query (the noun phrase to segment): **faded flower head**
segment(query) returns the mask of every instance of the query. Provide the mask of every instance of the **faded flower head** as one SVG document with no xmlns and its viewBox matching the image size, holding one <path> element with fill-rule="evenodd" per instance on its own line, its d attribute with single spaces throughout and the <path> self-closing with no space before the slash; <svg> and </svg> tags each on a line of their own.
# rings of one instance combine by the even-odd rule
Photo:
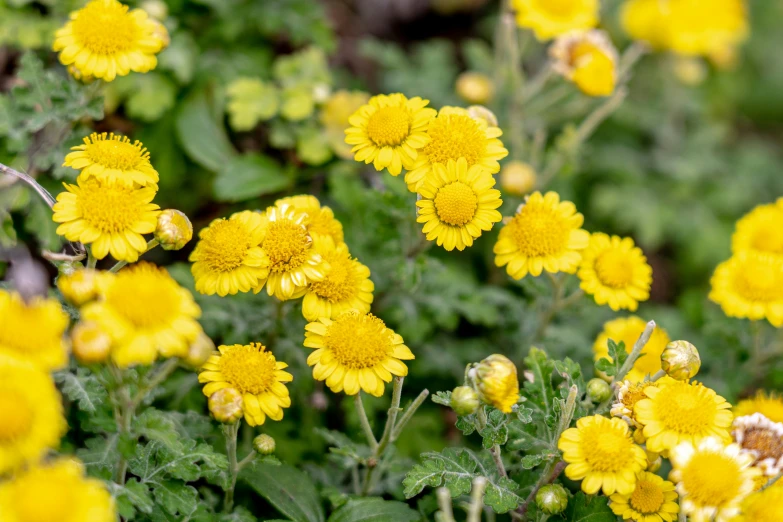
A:
<svg viewBox="0 0 783 522">
<path fill-rule="evenodd" d="M 754 456 L 754 466 L 759 468 L 768 477 L 774 477 L 783 472 L 783 423 L 771 421 L 760 413 L 756 413 L 748 416 L 738 417 L 734 420 L 732 428 L 732 436 L 735 442 L 741 447 L 743 451 Z"/>
</svg>

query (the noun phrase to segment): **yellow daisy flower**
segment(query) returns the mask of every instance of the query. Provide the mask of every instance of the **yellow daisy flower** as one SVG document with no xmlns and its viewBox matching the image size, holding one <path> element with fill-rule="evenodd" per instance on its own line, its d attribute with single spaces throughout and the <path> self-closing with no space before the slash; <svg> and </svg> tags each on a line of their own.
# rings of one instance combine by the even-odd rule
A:
<svg viewBox="0 0 783 522">
<path fill-rule="evenodd" d="M 502 204 L 500 191 L 493 189 L 495 181 L 491 174 L 482 166 L 474 165 L 469 168 L 465 158 L 459 158 L 458 162 L 450 159 L 446 165 L 438 163 L 433 166 L 433 172 L 419 189 L 420 198 L 417 202 L 418 212 L 417 222 L 424 224 L 422 231 L 429 241 L 435 240 L 449 252 L 455 248 L 461 251 L 473 244 L 474 238 L 478 238 L 483 232 L 491 230 L 493 224 L 501 221 L 502 215 L 497 210 Z"/>
<path fill-rule="evenodd" d="M 322 281 L 313 281 L 308 287 L 302 303 L 303 316 L 309 321 L 316 321 L 322 317 L 333 319 L 342 313 L 349 310 L 356 310 L 362 313 L 369 313 L 373 299 L 374 284 L 370 279 L 370 269 L 352 257 L 346 244 L 342 243 L 335 247 L 330 242 L 316 248 L 330 267 Z"/>
<path fill-rule="evenodd" d="M 512 6 L 516 13 L 516 21 L 519 26 L 533 30 L 537 39 L 544 41 L 572 31 L 590 29 L 598 25 L 600 4 L 598 0 L 512 0 Z"/>
<path fill-rule="evenodd" d="M 208 227 L 199 232 L 199 241 L 188 259 L 193 263 L 191 270 L 195 280 L 195 287 L 198 292 L 209 295 L 217 294 L 221 296 L 249 291 L 257 286 L 260 280 L 264 280 L 269 274 L 268 266 L 269 261 L 259 246 L 264 236 L 264 215 L 258 212 L 243 211 L 234 214 L 227 219 L 221 218 L 212 221 Z"/>
<path fill-rule="evenodd" d="M 76 185 L 64 184 L 66 191 L 59 194 L 53 209 L 53 221 L 60 224 L 55 232 L 71 241 L 79 241 L 85 244 L 91 244 L 92 255 L 101 260 L 110 254 L 114 259 L 131 263 L 136 262 L 140 254 L 146 251 L 147 243 L 142 235 L 154 232 L 160 207 L 152 202 L 157 190 L 152 187 L 136 188 L 100 182 L 91 178 L 86 180 L 79 178 Z"/>
<path fill-rule="evenodd" d="M 82 319 L 95 322 L 101 329 L 109 334 L 112 340 L 111 358 L 118 366 L 125 367 L 137 364 L 152 364 L 160 354 L 165 357 L 186 357 L 189 347 L 202 331 L 196 319 L 200 316 L 200 310 L 189 291 L 179 286 L 166 270 L 150 263 L 142 262 L 123 269 L 103 284 L 100 299 L 82 308 Z"/>
<path fill-rule="evenodd" d="M 754 458 L 754 466 L 762 470 L 767 479 L 777 476 L 783 472 L 783 423 L 774 422 L 759 413 L 755 413 L 749 416 L 735 417 L 732 427 L 732 438 L 741 448 L 743 452 L 751 454 Z"/>
<path fill-rule="evenodd" d="M 745 498 L 742 504 L 742 514 L 735 518 L 731 519 L 731 522 L 780 522 L 783 511 L 783 482 L 778 481 L 772 486 L 760 492 L 754 493 Z"/>
<path fill-rule="evenodd" d="M 69 324 L 69 318 L 56 299 L 36 297 L 26 303 L 18 293 L 0 289 L 0 352 L 15 354 L 47 371 L 60 369 L 67 364 L 68 356 L 67 344 L 64 339 L 64 333 Z"/>
<path fill-rule="evenodd" d="M 0 484 L 0 512 L 3 516 L 3 522 L 35 522 L 46 521 L 69 522 L 114 522 L 117 518 L 114 500 L 101 480 L 86 477 L 83 465 L 74 458 L 60 458 L 46 464 L 29 468 L 7 481 Z"/>
<path fill-rule="evenodd" d="M 732 251 L 736 253 L 745 250 L 753 250 L 775 254 L 783 254 L 783 198 L 779 198 L 776 203 L 758 206 L 738 221 L 736 225 L 736 230 L 732 237 Z"/>
<path fill-rule="evenodd" d="M 783 423 L 783 397 L 773 393 L 768 393 L 760 390 L 754 397 L 742 400 L 737 403 L 734 408 L 734 413 L 736 417 L 751 415 L 755 413 L 760 413 L 773 422 Z"/>
<path fill-rule="evenodd" d="M 505 413 L 511 413 L 513 406 L 517 404 L 520 396 L 519 391 L 519 383 L 517 369 L 513 362 L 502 354 L 493 354 L 483 360 L 474 368 L 470 370 L 470 375 L 475 381 L 477 390 L 482 401 L 493 406 Z"/>
<path fill-rule="evenodd" d="M 534 276 L 539 276 L 543 270 L 552 273 L 562 272 L 575 273 L 581 259 L 581 252 L 589 243 L 589 233 L 581 228 L 584 221 L 583 215 L 577 212 L 574 204 L 567 201 L 561 201 L 557 193 L 549 192 L 542 196 L 539 191 L 526 197 L 525 203 L 519 206 L 516 214 L 500 231 L 498 240 L 494 247 L 495 263 L 498 267 L 507 266 L 507 272 L 513 279 L 521 279 L 529 273 Z"/>
<path fill-rule="evenodd" d="M 288 205 L 308 215 L 304 223 L 308 232 L 316 244 L 325 240 L 332 240 L 334 247 L 344 242 L 344 237 L 343 226 L 334 216 L 332 209 L 328 207 L 321 207 L 320 203 L 316 197 L 311 195 L 299 195 L 280 199 L 275 202 L 275 206 Z"/>
<path fill-rule="evenodd" d="M 637 474 L 647 466 L 646 452 L 632 441 L 627 423 L 617 418 L 609 419 L 599 415 L 594 415 L 581 418 L 576 422 L 576 427 L 567 429 L 561 436 L 558 442 L 558 447 L 563 453 L 563 460 L 568 463 L 564 473 L 570 480 L 582 480 L 581 489 L 588 494 L 595 494 L 602 490 L 605 495 L 617 493 L 628 495 L 632 494 L 636 486 Z"/>
<path fill-rule="evenodd" d="M 593 30 L 585 32 L 575 32 L 559 37 L 549 50 L 550 55 L 554 61 L 553 67 L 555 71 L 572 82 L 584 93 L 590 96 L 610 96 L 615 89 L 617 70 L 618 54 L 606 32 L 598 30 Z"/>
<path fill-rule="evenodd" d="M 108 184 L 119 184 L 130 188 L 147 186 L 156 187 L 159 180 L 158 172 L 153 168 L 150 162 L 150 154 L 140 141 L 131 142 L 129 138 L 105 133 L 94 133 L 83 139 L 84 144 L 72 148 L 73 151 L 66 156 L 63 165 L 81 171 L 80 178 L 85 180 L 91 177 Z"/>
<path fill-rule="evenodd" d="M 718 265 L 711 279 L 711 290 L 708 298 L 719 305 L 728 317 L 745 318 L 752 320 L 760 320 L 765 318 L 775 327 L 783 327 L 783 256 L 753 251 L 743 251 L 737 253 L 728 260 Z"/>
<path fill-rule="evenodd" d="M 335 393 L 343 391 L 348 395 L 356 395 L 361 390 L 375 396 L 383 395 L 386 382 L 391 382 L 393 376 L 405 376 L 408 372 L 407 366 L 401 361 L 414 359 L 414 355 L 404 343 L 402 337 L 387 327 L 383 321 L 371 314 L 362 314 L 356 311 L 347 311 L 333 319 L 322 318 L 306 325 L 304 346 L 315 350 L 308 356 L 307 363 L 313 367 L 313 376 L 316 380 L 325 381 L 328 387 Z"/>
<path fill-rule="evenodd" d="M 636 312 L 639 302 L 648 300 L 652 279 L 652 270 L 640 248 L 636 247 L 632 239 L 609 236 L 603 233 L 595 233 L 591 235 L 588 247 L 582 253 L 582 260 L 578 275 L 581 280 L 580 287 L 588 294 L 593 295 L 595 302 L 600 305 L 607 304 L 614 311 L 625 309 Z"/>
<path fill-rule="evenodd" d="M 28 462 L 34 462 L 43 457 L 49 448 L 56 448 L 68 428 L 63 415 L 61 398 L 51 378 L 45 370 L 36 367 L 30 362 L 11 355 L 0 353 L 0 475 L 20 467 Z M 0 501 L 0 514 L 5 514 Z M 27 325 L 38 324 L 43 327 L 45 323 L 30 323 Z"/>
<path fill-rule="evenodd" d="M 372 163 L 377 171 L 387 168 L 390 174 L 398 176 L 403 168 L 409 169 L 417 157 L 419 149 L 426 145 L 429 140 L 426 131 L 429 123 L 436 113 L 434 109 L 426 108 L 429 102 L 418 97 L 408 99 L 402 94 L 396 93 L 388 95 L 378 95 L 371 98 L 368 103 L 357 110 L 349 119 L 350 126 L 345 132 L 345 142 L 353 147 L 351 151 L 356 161 L 363 161 L 367 164 Z"/>
<path fill-rule="evenodd" d="M 333 93 L 321 108 L 319 119 L 325 129 L 327 141 L 338 156 L 344 159 L 352 159 L 351 147 L 345 143 L 345 129 L 350 127 L 349 118 L 358 110 L 369 101 L 371 95 L 362 91 L 356 91 L 338 90 Z"/>
<path fill-rule="evenodd" d="M 611 359 L 608 353 L 608 339 L 612 340 L 619 345 L 620 341 L 624 343 L 626 352 L 630 354 L 636 342 L 644 330 L 647 324 L 644 320 L 636 316 L 624 317 L 605 322 L 603 330 L 598 336 L 593 346 L 594 358 L 597 362 L 601 358 Z M 656 326 L 640 357 L 625 378 L 632 382 L 640 382 L 648 375 L 655 375 L 661 368 L 661 355 L 668 344 L 671 340 L 665 330 Z"/>
<path fill-rule="evenodd" d="M 669 454 L 674 469 L 670 475 L 671 480 L 677 484 L 677 489 L 680 495 L 680 507 L 690 522 L 728 522 L 739 513 L 741 501 L 754 490 L 755 479 L 761 472 L 751 466 L 753 459 L 751 455 L 743 454 L 736 444 L 727 445 L 719 438 L 707 437 L 695 445 L 688 441 L 674 447 Z"/>
<path fill-rule="evenodd" d="M 314 247 L 312 239 L 305 226 L 309 216 L 286 203 L 267 208 L 260 245 L 269 262 L 269 275 L 265 278 L 260 278 L 254 292 L 258 294 L 266 284 L 267 294 L 285 300 L 301 297 L 306 291 L 309 284 L 315 281 L 322 281 L 330 267 Z"/>
<path fill-rule="evenodd" d="M 634 412 L 636 420 L 644 426 L 643 433 L 646 439 L 647 448 L 651 451 L 659 453 L 673 448 L 684 441 L 697 444 L 706 437 L 716 437 L 729 443 L 730 439 L 729 432 L 733 418 L 730 404 L 713 390 L 698 383 L 690 383 L 682 381 L 675 381 L 663 386 L 648 386 L 643 390 L 647 398 L 639 401 L 635 404 Z"/>
<path fill-rule="evenodd" d="M 93 269 L 81 269 L 68 274 L 62 274 L 57 277 L 56 284 L 64 298 L 70 303 L 77 307 L 79 307 L 97 298 L 99 289 L 98 284 L 99 279 L 103 276 L 104 272 Z"/>
<path fill-rule="evenodd" d="M 283 418 L 283 408 L 290 408 L 291 402 L 288 389 L 283 383 L 291 382 L 294 376 L 283 370 L 289 366 L 285 363 L 276 360 L 273 354 L 260 343 L 253 343 L 246 345 L 219 346 L 218 351 L 206 361 L 198 378 L 200 383 L 206 383 L 202 392 L 208 397 L 220 390 L 231 387 L 241 393 L 245 420 L 251 426 L 263 425 L 267 417 L 278 422 Z"/>
<path fill-rule="evenodd" d="M 404 176 L 410 192 L 418 192 L 421 187 L 433 171 L 434 165 L 439 164 L 445 167 L 449 160 L 457 161 L 461 158 L 465 158 L 468 168 L 478 164 L 493 174 L 500 171 L 499 160 L 507 156 L 508 152 L 499 139 L 503 132 L 495 125 L 488 124 L 486 120 L 472 117 L 466 109 L 455 107 L 443 107 L 430 122 L 426 130 L 428 139 L 412 166 L 406 167 L 410 171 Z"/>
<path fill-rule="evenodd" d="M 145 11 L 138 9 L 130 11 L 128 7 L 116 0 L 92 0 L 81 9 L 71 13 L 69 22 L 56 32 L 53 50 L 60 53 L 59 58 L 61 63 L 67 66 L 73 64 L 80 73 L 109 81 L 114 80 L 116 76 L 125 76 L 131 71 L 144 73 L 154 69 L 157 64 L 156 54 L 164 48 L 164 40 L 158 36 L 161 25 L 150 19 Z"/>
<path fill-rule="evenodd" d="M 617 493 L 610 496 L 610 508 L 617 515 L 628 521 L 634 520 L 641 522 L 671 522 L 677 519 L 679 507 L 676 501 L 678 497 L 674 484 L 652 473 L 642 471 L 637 473 L 636 487 L 631 494 L 624 494 Z"/>
</svg>

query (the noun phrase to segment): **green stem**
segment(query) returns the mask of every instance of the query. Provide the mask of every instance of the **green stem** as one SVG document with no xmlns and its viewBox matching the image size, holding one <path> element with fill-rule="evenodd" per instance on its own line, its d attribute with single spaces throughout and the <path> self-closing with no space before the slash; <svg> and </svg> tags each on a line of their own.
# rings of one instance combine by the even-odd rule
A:
<svg viewBox="0 0 783 522">
<path fill-rule="evenodd" d="M 649 340 L 656 326 L 655 320 L 651 320 L 647 324 L 644 330 L 636 342 L 630 354 L 614 378 L 615 383 L 620 383 L 628 372 L 632 369 L 634 364 L 639 357 L 642 351 Z"/>
<path fill-rule="evenodd" d="M 447 487 L 441 487 L 436 490 L 436 494 L 439 508 L 440 518 L 439 517 L 440 522 L 456 522 L 454 518 L 452 506 L 452 497 Z"/>
<path fill-rule="evenodd" d="M 122 371 L 112 364 L 108 364 L 108 369 L 114 381 L 110 390 L 110 394 L 114 408 L 114 413 L 120 439 L 130 436 L 131 432 L 132 418 L 133 414 L 130 409 L 131 402 L 130 393 L 128 387 L 124 382 Z M 125 484 L 127 469 L 127 461 L 121 452 L 115 467 L 115 482 L 121 485 Z"/>
<path fill-rule="evenodd" d="M 133 414 L 149 392 L 166 380 L 177 367 L 179 363 L 179 359 L 175 358 L 169 358 L 156 369 L 152 375 L 143 386 L 141 386 L 135 396 L 132 400 L 130 406 L 132 414 Z"/>
<path fill-rule="evenodd" d="M 97 258 L 93 255 L 91 247 L 86 247 L 87 249 L 88 260 L 87 263 L 86 268 L 90 269 L 94 269 L 96 267 L 97 263 Z"/>
<path fill-rule="evenodd" d="M 225 493 L 224 499 L 223 512 L 227 514 L 231 513 L 233 509 L 234 497 L 234 493 L 239 467 L 237 460 L 237 435 L 241 420 L 234 423 L 222 426 L 223 432 L 226 442 L 226 450 L 229 463 L 228 471 L 229 473 L 229 481 Z"/>
<path fill-rule="evenodd" d="M 381 440 L 374 446 L 372 455 L 368 460 L 368 466 L 361 492 L 362 496 L 366 496 L 372 488 L 373 478 L 375 471 L 380 464 L 380 460 L 386 448 L 391 441 L 397 416 L 400 411 L 401 394 L 404 377 L 394 377 L 392 400 L 383 434 Z M 369 429 L 369 422 L 366 427 Z M 357 406 L 361 403 L 357 401 Z M 369 432 L 372 436 L 371 428 Z"/>
<path fill-rule="evenodd" d="M 369 422 L 361 397 L 361 390 L 354 397 L 355 406 L 359 417 L 360 423 L 371 450 L 372 449 L 374 453 L 378 446 L 378 442 L 376 440 Z"/>
<path fill-rule="evenodd" d="M 501 449 L 499 445 L 495 443 L 489 450 L 498 472 L 501 477 L 507 477 L 507 473 L 502 460 Z M 484 407 L 480 407 L 477 412 L 476 419 L 476 427 L 479 433 L 486 427 L 487 421 L 487 415 Z"/>
<path fill-rule="evenodd" d="M 561 309 L 561 303 L 564 286 L 564 278 L 559 278 L 547 271 L 545 272 L 551 284 L 553 295 L 551 304 L 542 314 L 539 320 L 539 324 L 534 335 L 533 340 L 537 340 L 541 338 L 545 332 L 548 326 L 554 318 L 558 310 Z"/>
<path fill-rule="evenodd" d="M 485 490 L 487 485 L 487 480 L 484 476 L 479 476 L 474 479 L 472 484 L 471 499 L 467 515 L 467 522 L 480 522 L 484 503 L 483 499 Z"/>
<path fill-rule="evenodd" d="M 391 437 L 391 443 L 397 440 L 406 426 L 417 410 L 423 403 L 429 395 L 429 391 L 425 388 L 417 397 L 405 411 L 405 412 L 393 430 Z"/>
<path fill-rule="evenodd" d="M 662 378 L 666 375 L 666 372 L 662 370 L 657 371 L 654 375 L 650 377 L 650 382 L 654 382 Z"/>
<path fill-rule="evenodd" d="M 148 252 L 158 246 L 159 242 L 155 239 L 151 239 L 147 244 L 146 250 L 140 255 L 142 255 Z M 108 271 L 115 273 L 128 264 L 127 261 L 119 261 Z"/>
</svg>

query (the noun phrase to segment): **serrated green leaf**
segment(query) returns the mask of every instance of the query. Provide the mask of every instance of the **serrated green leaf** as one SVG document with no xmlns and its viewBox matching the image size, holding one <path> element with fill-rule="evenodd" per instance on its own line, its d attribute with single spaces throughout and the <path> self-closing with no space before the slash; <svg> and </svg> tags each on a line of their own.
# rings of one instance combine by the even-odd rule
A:
<svg viewBox="0 0 783 522">
<path fill-rule="evenodd" d="M 608 346 L 608 358 L 602 358 L 596 362 L 595 367 L 598 371 L 602 372 L 611 377 L 616 375 L 627 359 L 628 355 L 623 340 L 618 345 L 611 339 L 607 340 Z"/>
<path fill-rule="evenodd" d="M 312 94 L 312 90 L 307 87 L 292 87 L 283 91 L 282 96 L 282 104 L 280 110 L 282 117 L 290 121 L 300 121 L 305 119 L 312 115 L 315 109 L 315 101 Z"/>
<path fill-rule="evenodd" d="M 323 522 L 325 517 L 319 496 L 314 486 L 306 474 L 290 466 L 285 465 L 275 466 L 255 462 L 242 470 L 239 477 L 244 482 L 254 489 L 257 493 L 266 499 L 279 511 L 295 522 Z"/>
<path fill-rule="evenodd" d="M 419 520 L 420 516 L 418 512 L 412 509 L 406 503 L 395 501 L 389 501 L 378 498 L 362 498 L 360 499 L 351 499 L 344 505 L 338 509 L 329 517 L 328 522 L 411 522 Z"/>
<path fill-rule="evenodd" d="M 619 519 L 608 506 L 608 498 L 603 496 L 589 496 L 580 491 L 570 500 L 567 508 L 564 514 L 567 522 L 615 522 Z"/>
<path fill-rule="evenodd" d="M 484 448 L 488 449 L 496 445 L 504 445 L 508 439 L 508 428 L 506 424 L 507 419 L 505 414 L 499 410 L 492 408 L 487 416 L 487 421 L 486 426 L 478 432 L 482 437 L 482 443 Z"/>
<path fill-rule="evenodd" d="M 76 402 L 79 408 L 88 413 L 95 413 L 108 399 L 108 395 L 105 389 L 94 375 L 88 369 L 78 367 L 73 374 L 70 370 L 59 371 L 54 374 L 55 381 L 60 385 L 62 393 L 72 401 Z"/>
<path fill-rule="evenodd" d="M 161 118 L 163 114 L 174 106 L 178 87 L 166 76 L 159 73 L 152 72 L 147 74 L 130 76 L 134 84 L 134 88 L 126 100 L 125 105 L 127 111 L 130 116 L 146 122 L 152 122 Z"/>
<path fill-rule="evenodd" d="M 133 520 L 137 511 L 148 514 L 152 512 L 154 505 L 148 486 L 142 484 L 135 478 L 129 478 L 123 486 L 113 482 L 109 483 L 110 489 L 117 503 L 119 512 L 125 520 Z"/>
<path fill-rule="evenodd" d="M 505 513 L 517 507 L 524 500 L 516 493 L 519 489 L 519 485 L 514 481 L 504 477 L 500 477 L 495 481 L 490 481 L 487 486 L 484 497 L 485 504 L 490 507 L 497 513 Z"/>
<path fill-rule="evenodd" d="M 156 482 L 152 490 L 156 504 L 161 505 L 170 515 L 189 515 L 193 513 L 197 506 L 198 493 L 195 488 L 179 481 L 171 480 L 165 480 Z"/>
<path fill-rule="evenodd" d="M 266 156 L 255 153 L 249 153 L 242 156 L 234 158 L 218 172 L 213 185 L 215 197 L 218 201 L 240 201 L 250 199 L 262 195 L 281 191 L 290 185 L 291 181 L 277 162 Z"/>
<path fill-rule="evenodd" d="M 85 447 L 77 450 L 76 455 L 83 463 L 91 473 L 99 474 L 101 470 L 112 470 L 118 461 L 120 456 L 117 446 L 118 438 L 117 433 L 109 436 L 100 436 L 88 439 L 84 443 Z"/>
<path fill-rule="evenodd" d="M 237 506 L 232 514 L 223 514 L 218 517 L 218 522 L 257 522 L 257 518 L 247 509 L 242 506 Z M 267 519 L 266 522 L 274 522 Z"/>
<path fill-rule="evenodd" d="M 483 469 L 482 464 L 471 452 L 463 448 L 447 448 L 442 453 L 430 452 L 421 455 L 422 463 L 415 466 L 408 473 L 403 481 L 405 498 L 410 498 L 418 494 L 427 486 L 432 487 L 446 486 L 454 497 L 465 494 L 470 491 L 472 481 Z"/>
<path fill-rule="evenodd" d="M 437 404 L 445 406 L 450 407 L 451 403 L 451 391 L 440 391 L 435 393 L 435 394 L 431 396 L 431 400 Z"/>
<path fill-rule="evenodd" d="M 172 450 L 180 450 L 184 446 L 176 429 L 175 423 L 168 417 L 166 413 L 154 408 L 148 408 L 140 415 L 135 418 L 132 426 L 133 432 L 150 440 L 160 442 Z"/>
<path fill-rule="evenodd" d="M 548 414 L 551 412 L 551 407 L 554 394 L 551 384 L 551 376 L 554 368 L 554 364 L 544 351 L 534 347 L 530 349 L 528 356 L 524 360 L 525 364 L 532 374 L 532 380 L 524 380 L 523 389 L 523 393 L 528 400 L 527 404 L 538 407 L 539 410 Z"/>
<path fill-rule="evenodd" d="M 176 122 L 177 134 L 181 145 L 191 159 L 207 169 L 218 172 L 225 168 L 236 155 L 223 127 L 215 120 L 211 112 L 206 91 L 202 89 L 194 93 L 182 103 L 177 113 Z"/>
</svg>

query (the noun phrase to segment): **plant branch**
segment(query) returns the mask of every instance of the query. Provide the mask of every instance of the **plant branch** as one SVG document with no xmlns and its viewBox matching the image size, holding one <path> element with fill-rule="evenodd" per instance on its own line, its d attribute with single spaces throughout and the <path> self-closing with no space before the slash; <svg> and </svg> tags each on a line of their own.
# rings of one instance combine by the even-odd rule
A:
<svg viewBox="0 0 783 522">
<path fill-rule="evenodd" d="M 361 397 L 361 390 L 354 396 L 354 400 L 360 423 L 370 447 L 374 453 L 377 449 L 378 445 L 369 422 Z"/>
<path fill-rule="evenodd" d="M 452 506 L 452 497 L 447 487 L 441 487 L 436 490 L 436 494 L 440 513 L 440 522 L 455 522 Z"/>
<path fill-rule="evenodd" d="M 411 419 L 417 410 L 423 403 L 429 395 L 429 391 L 425 388 L 405 411 L 405 412 L 393 430 L 391 437 L 391 442 L 396 441 L 399 437 L 407 424 Z"/>
<path fill-rule="evenodd" d="M 651 320 L 647 324 L 644 330 L 636 342 L 630 354 L 614 378 L 615 382 L 617 383 L 621 382 L 627 373 L 632 369 L 634 364 L 639 357 L 642 351 L 649 340 L 656 326 L 655 320 Z"/>
<path fill-rule="evenodd" d="M 480 522 L 482 512 L 484 503 L 483 498 L 487 483 L 487 479 L 482 476 L 478 476 L 473 481 L 471 495 L 471 503 L 470 503 L 467 515 L 467 522 Z"/>
<path fill-rule="evenodd" d="M 36 192 L 47 204 L 51 209 L 56 202 L 55 198 L 42 186 L 33 178 L 27 174 L 18 171 L 1 163 L 0 164 L 0 172 L 7 175 L 12 176 L 24 182 Z"/>
<path fill-rule="evenodd" d="M 237 436 L 241 420 L 231 424 L 225 424 L 222 426 L 223 432 L 226 442 L 226 450 L 229 463 L 229 479 L 224 498 L 223 512 L 227 514 L 232 512 L 234 500 L 234 493 L 239 467 L 237 460 Z"/>
</svg>

